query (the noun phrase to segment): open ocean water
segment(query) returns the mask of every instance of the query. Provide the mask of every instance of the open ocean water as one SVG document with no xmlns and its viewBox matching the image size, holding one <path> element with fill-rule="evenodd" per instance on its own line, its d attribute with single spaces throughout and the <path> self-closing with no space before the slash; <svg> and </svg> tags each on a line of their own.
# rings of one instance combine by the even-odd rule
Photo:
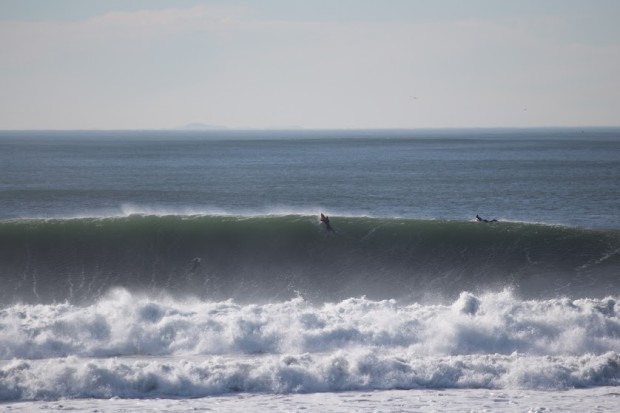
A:
<svg viewBox="0 0 620 413">
<path fill-rule="evenodd" d="M 115 411 L 243 411 L 614 411 L 620 400 L 620 128 L 512 129 L 389 131 L 144 131 L 0 132 L 0 408 L 12 411 L 52 410 Z M 319 213 L 328 214 L 333 232 L 319 222 Z M 476 215 L 498 222 L 476 222 Z"/>
</svg>

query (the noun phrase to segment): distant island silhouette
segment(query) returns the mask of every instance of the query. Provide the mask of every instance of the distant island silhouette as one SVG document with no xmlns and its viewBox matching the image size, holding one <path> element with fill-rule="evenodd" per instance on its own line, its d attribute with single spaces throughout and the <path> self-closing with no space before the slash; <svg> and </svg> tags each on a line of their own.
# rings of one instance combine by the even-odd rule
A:
<svg viewBox="0 0 620 413">
<path fill-rule="evenodd" d="M 254 127 L 232 127 L 217 125 L 211 125 L 198 122 L 195 122 L 174 128 L 174 130 L 200 131 L 203 130 L 245 130 L 249 131 L 254 130 L 270 130 L 275 131 L 280 130 L 285 131 L 289 130 L 294 131 L 301 130 L 305 129 L 303 127 L 296 125 L 274 126 L 262 127 L 258 128 Z"/>
<path fill-rule="evenodd" d="M 190 123 L 186 125 L 175 128 L 178 130 L 207 130 L 228 129 L 224 126 L 216 125 L 211 125 L 202 123 L 194 122 L 195 123 Z"/>
</svg>

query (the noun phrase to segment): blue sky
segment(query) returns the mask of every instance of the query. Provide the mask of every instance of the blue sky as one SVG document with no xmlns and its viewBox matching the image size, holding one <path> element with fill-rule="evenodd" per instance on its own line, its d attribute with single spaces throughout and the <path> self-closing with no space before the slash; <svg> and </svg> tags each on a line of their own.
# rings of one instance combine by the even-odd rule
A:
<svg viewBox="0 0 620 413">
<path fill-rule="evenodd" d="M 620 1 L 526 0 L 512 2 L 492 0 L 285 1 L 113 0 L 0 0 L 0 129 L 162 129 L 197 123 L 234 128 L 393 128 L 595 126 L 620 125 L 620 24 Z"/>
</svg>

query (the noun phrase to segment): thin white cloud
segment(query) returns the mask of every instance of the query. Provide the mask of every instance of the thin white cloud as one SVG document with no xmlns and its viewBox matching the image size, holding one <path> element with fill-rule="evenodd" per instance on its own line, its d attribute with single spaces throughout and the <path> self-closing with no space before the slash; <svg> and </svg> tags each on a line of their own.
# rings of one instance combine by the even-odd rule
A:
<svg viewBox="0 0 620 413">
<path fill-rule="evenodd" d="M 203 30 L 220 28 L 230 26 L 245 18 L 248 13 L 247 8 L 237 7 L 199 6 L 185 9 L 173 8 L 157 10 L 142 10 L 134 12 L 112 12 L 87 20 L 83 24 L 96 30 L 116 28 L 130 31 L 137 28 L 150 29 L 148 33 L 157 34 L 179 31 Z"/>
</svg>

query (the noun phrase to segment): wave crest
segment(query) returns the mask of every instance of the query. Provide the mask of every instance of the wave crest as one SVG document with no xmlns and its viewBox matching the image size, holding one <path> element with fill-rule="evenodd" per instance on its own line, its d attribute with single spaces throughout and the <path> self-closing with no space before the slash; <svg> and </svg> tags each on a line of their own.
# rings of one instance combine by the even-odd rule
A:
<svg viewBox="0 0 620 413">
<path fill-rule="evenodd" d="M 617 231 L 600 231 L 529 224 L 503 223 L 488 225 L 471 222 L 429 221 L 359 217 L 332 217 L 333 232 L 327 232 L 313 216 L 136 216 L 120 218 L 92 218 L 61 220 L 25 220 L 0 223 L 0 275 L 6 284 L 0 293 L 0 302 L 89 302 L 117 286 L 132 290 L 221 300 L 229 298 L 242 302 L 283 301 L 301 294 L 312 301 L 337 301 L 348 297 L 365 295 L 374 299 L 398 298 L 414 301 L 431 296 L 454 297 L 464 290 L 479 293 L 511 286 L 523 297 L 578 296 L 601 296 L 618 286 L 620 235 Z"/>
</svg>

